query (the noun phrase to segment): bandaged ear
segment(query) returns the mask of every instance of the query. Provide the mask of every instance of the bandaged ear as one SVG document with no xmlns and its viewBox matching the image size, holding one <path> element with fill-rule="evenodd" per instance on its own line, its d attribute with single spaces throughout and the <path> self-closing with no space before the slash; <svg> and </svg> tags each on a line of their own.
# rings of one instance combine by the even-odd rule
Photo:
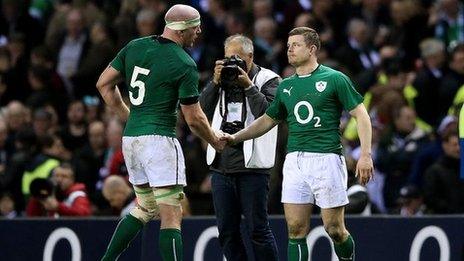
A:
<svg viewBox="0 0 464 261">
<path fill-rule="evenodd" d="M 185 195 L 183 191 L 183 187 L 181 186 L 171 186 L 173 187 L 161 188 L 155 188 L 154 191 L 155 198 L 158 205 L 162 204 L 174 206 L 181 206 L 181 201 L 184 199 Z"/>
<path fill-rule="evenodd" d="M 166 27 L 173 30 L 185 30 L 189 28 L 199 26 L 201 23 L 200 17 L 199 17 L 188 20 L 180 21 L 165 21 L 166 23 Z"/>
<path fill-rule="evenodd" d="M 144 223 L 146 223 L 158 215 L 159 215 L 159 210 L 152 188 L 148 187 L 149 188 L 143 188 L 133 187 L 137 198 L 137 206 L 129 213 L 133 216 L 140 220 Z"/>
</svg>

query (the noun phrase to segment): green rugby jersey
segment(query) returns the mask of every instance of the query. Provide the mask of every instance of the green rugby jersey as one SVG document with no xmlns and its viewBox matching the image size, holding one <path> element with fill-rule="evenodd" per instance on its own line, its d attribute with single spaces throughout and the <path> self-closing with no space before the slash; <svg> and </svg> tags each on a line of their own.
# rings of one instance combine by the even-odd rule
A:
<svg viewBox="0 0 464 261">
<path fill-rule="evenodd" d="M 343 110 L 349 111 L 353 109 L 362 102 L 362 97 L 354 88 L 352 83 L 348 77 L 340 72 L 323 65 L 319 65 L 314 72 L 308 75 L 304 76 L 293 75 L 283 80 L 277 90 L 275 99 L 265 113 L 275 120 L 283 120 L 287 121 L 289 130 L 287 150 L 290 152 L 297 151 L 342 154 L 341 135 L 339 127 L 341 114 Z"/>
<path fill-rule="evenodd" d="M 129 91 L 130 104 L 130 114 L 124 132 L 124 136 L 159 135 L 176 137 L 175 131 L 179 99 L 186 99 L 198 96 L 198 83 L 199 77 L 195 62 L 185 51 L 181 46 L 167 39 L 156 36 L 138 38 L 130 42 L 119 52 L 110 65 L 121 73 L 124 78 Z"/>
</svg>

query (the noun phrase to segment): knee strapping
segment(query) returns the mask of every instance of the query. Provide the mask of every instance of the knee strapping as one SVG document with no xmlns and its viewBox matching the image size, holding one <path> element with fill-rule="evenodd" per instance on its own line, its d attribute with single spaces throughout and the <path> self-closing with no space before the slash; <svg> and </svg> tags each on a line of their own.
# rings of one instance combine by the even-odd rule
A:
<svg viewBox="0 0 464 261">
<path fill-rule="evenodd" d="M 137 198 L 137 206 L 129 213 L 140 220 L 144 223 L 146 223 L 152 219 L 159 214 L 159 210 L 157 205 L 153 191 L 151 188 L 143 188 L 133 187 Z"/>
<path fill-rule="evenodd" d="M 162 188 L 157 188 L 153 189 L 157 205 L 162 204 L 174 206 L 181 206 L 181 201 L 184 199 L 185 195 L 183 191 L 183 187 L 181 186 L 174 186 L 170 187 Z"/>
</svg>

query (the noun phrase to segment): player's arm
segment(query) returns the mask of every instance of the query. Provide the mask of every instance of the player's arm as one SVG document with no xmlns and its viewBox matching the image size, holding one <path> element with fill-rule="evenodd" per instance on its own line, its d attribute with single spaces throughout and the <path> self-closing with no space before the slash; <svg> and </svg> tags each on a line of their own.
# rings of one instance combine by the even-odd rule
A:
<svg viewBox="0 0 464 261">
<path fill-rule="evenodd" d="M 186 122 L 193 133 L 206 141 L 212 145 L 216 150 L 220 151 L 224 148 L 224 144 L 220 141 L 216 134 L 210 126 L 205 114 L 204 113 L 201 108 L 199 102 L 191 104 L 181 104 L 181 109 L 184 116 Z"/>
<path fill-rule="evenodd" d="M 279 123 L 265 113 L 260 117 L 256 120 L 252 122 L 249 126 L 241 130 L 235 134 L 227 137 L 228 143 L 235 144 L 247 140 L 259 137 L 266 133 Z"/>
<path fill-rule="evenodd" d="M 129 113 L 129 109 L 125 103 L 124 103 L 120 92 L 116 85 L 116 84 L 120 82 L 122 78 L 120 72 L 109 65 L 103 72 L 100 76 L 97 82 L 96 86 L 98 90 L 102 96 L 105 102 L 110 108 L 116 112 L 122 120 L 127 120 Z"/>
<path fill-rule="evenodd" d="M 356 119 L 357 125 L 357 129 L 360 141 L 361 147 L 361 154 L 356 167 L 356 176 L 358 176 L 362 185 L 366 184 L 371 178 L 373 174 L 373 162 L 371 156 L 371 150 L 372 130 L 370 118 L 366 109 L 363 103 L 361 103 L 349 112 Z"/>
</svg>

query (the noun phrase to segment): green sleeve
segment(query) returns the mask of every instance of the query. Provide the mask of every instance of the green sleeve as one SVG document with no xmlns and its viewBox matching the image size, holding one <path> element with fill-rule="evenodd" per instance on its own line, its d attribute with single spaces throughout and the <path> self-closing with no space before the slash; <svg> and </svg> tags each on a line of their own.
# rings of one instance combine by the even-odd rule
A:
<svg viewBox="0 0 464 261">
<path fill-rule="evenodd" d="M 281 97 L 282 89 L 280 84 L 276 92 L 275 98 L 266 111 L 266 114 L 270 117 L 277 121 L 281 121 L 286 119 L 286 115 L 287 115 L 286 109 L 284 105 L 281 101 Z"/>
<path fill-rule="evenodd" d="M 357 92 L 351 80 L 345 75 L 341 73 L 336 77 L 335 82 L 335 84 L 337 93 L 339 100 L 343 106 L 343 107 L 346 111 L 350 111 L 353 109 L 363 101 L 363 97 Z"/>
<path fill-rule="evenodd" d="M 179 82 L 179 93 L 178 97 L 179 99 L 188 98 L 192 97 L 199 96 L 198 88 L 199 78 L 199 74 L 195 66 L 188 66 L 183 75 L 180 77 Z"/>
<path fill-rule="evenodd" d="M 125 61 L 127 50 L 127 44 L 125 47 L 120 50 L 114 59 L 110 62 L 110 66 L 117 70 L 118 71 L 123 75 L 121 76 L 125 76 L 125 69 L 124 71 L 125 65 Z"/>
</svg>

